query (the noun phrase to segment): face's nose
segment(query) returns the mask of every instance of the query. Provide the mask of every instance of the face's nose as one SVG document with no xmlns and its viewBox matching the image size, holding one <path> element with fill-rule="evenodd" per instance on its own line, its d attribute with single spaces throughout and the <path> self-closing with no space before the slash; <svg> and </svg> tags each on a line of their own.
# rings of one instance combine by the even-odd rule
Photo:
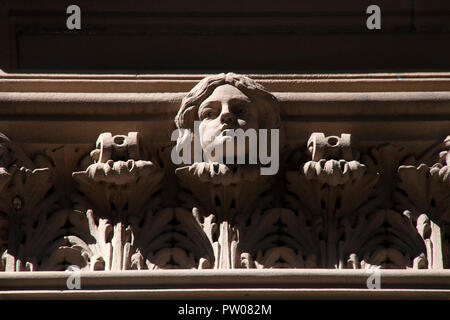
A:
<svg viewBox="0 0 450 320">
<path fill-rule="evenodd" d="M 236 117 L 234 113 L 230 111 L 230 110 L 227 104 L 224 104 L 222 107 L 222 111 L 220 115 L 220 119 L 221 123 L 232 124 L 236 121 Z"/>
</svg>

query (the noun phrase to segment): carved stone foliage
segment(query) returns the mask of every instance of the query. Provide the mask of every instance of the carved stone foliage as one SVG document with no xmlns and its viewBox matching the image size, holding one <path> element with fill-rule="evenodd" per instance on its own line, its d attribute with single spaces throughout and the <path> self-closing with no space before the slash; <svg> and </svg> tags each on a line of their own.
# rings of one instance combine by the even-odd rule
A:
<svg viewBox="0 0 450 320">
<path fill-rule="evenodd" d="M 2 255 L 2 271 L 23 271 L 48 270 L 56 268 L 57 255 L 56 251 L 65 232 L 64 226 L 66 222 L 68 211 L 63 209 L 58 204 L 58 196 L 54 190 L 49 168 L 38 168 L 36 164 L 49 164 L 50 160 L 43 155 L 37 155 L 33 161 L 27 157 L 23 151 L 6 137 L 1 134 L 0 141 L 1 158 L 0 163 L 0 236 Z"/>
<path fill-rule="evenodd" d="M 99 136 L 96 149 L 90 154 L 94 162 L 83 171 L 73 173 L 73 177 L 78 184 L 79 193 L 74 194 L 75 213 L 70 216 L 70 235 L 66 237 L 68 243 L 65 249 L 79 254 L 84 260 L 82 264 L 86 270 L 99 270 L 155 269 L 164 268 L 197 268 L 202 258 L 201 254 L 202 250 L 196 244 L 202 236 L 193 224 L 191 216 L 186 216 L 186 211 L 180 208 L 160 208 L 160 187 L 164 174 L 163 169 L 154 162 L 147 160 L 146 152 L 136 132 L 130 132 L 127 136 L 104 133 Z"/>
<path fill-rule="evenodd" d="M 271 199 L 269 191 L 271 177 L 259 175 L 259 167 L 237 167 L 231 168 L 225 164 L 213 163 L 196 163 L 191 166 L 177 169 L 177 174 L 185 190 L 180 196 L 186 208 L 190 208 L 199 225 L 208 238 L 208 245 L 212 248 L 213 254 L 207 264 L 217 269 L 229 269 L 242 267 L 247 264 L 245 250 L 243 246 L 246 227 L 250 218 L 249 214 L 267 206 Z"/>
<path fill-rule="evenodd" d="M 425 242 L 430 268 L 436 269 L 440 269 L 444 268 L 444 264 L 448 266 L 449 261 L 448 250 L 448 240 L 445 236 L 446 229 L 450 224 L 450 136 L 448 136 L 443 143 L 445 150 L 439 154 L 439 162 L 430 167 L 423 163 L 416 165 L 403 165 L 399 167 L 398 172 L 399 179 L 398 188 L 395 193 L 396 207 L 407 215 L 410 216 L 420 235 Z"/>
<path fill-rule="evenodd" d="M 224 148 L 222 154 L 209 152 L 212 146 L 222 148 L 230 130 L 282 130 L 277 99 L 250 78 L 233 74 L 220 74 L 205 78 L 186 95 L 175 118 L 176 128 L 187 130 L 179 136 L 175 148 L 186 145 L 197 146 L 206 156 L 188 163 L 177 164 L 169 157 L 168 142 L 159 143 L 166 148 L 159 153 L 149 137 L 144 137 L 135 131 L 126 135 L 100 134 L 92 151 L 93 144 L 27 148 L 0 134 L 0 233 L 1 271 L 65 270 L 69 265 L 77 265 L 83 270 L 102 270 L 106 271 L 158 269 L 312 268 L 362 269 L 370 268 L 441 269 L 450 267 L 450 136 L 420 154 L 401 145 L 356 143 L 353 135 L 343 133 L 328 136 L 324 133 L 311 132 L 309 137 L 298 138 L 303 145 L 289 145 L 288 139 L 269 143 L 279 147 L 276 152 L 290 151 L 271 160 L 284 159 L 275 175 L 263 175 L 261 169 L 269 166 L 260 158 L 250 163 L 252 147 L 247 142 L 244 149 L 232 144 L 235 154 Z M 228 163 L 241 157 L 247 161 Z M 261 150 L 261 136 L 256 142 Z"/>
<path fill-rule="evenodd" d="M 393 169 L 399 165 L 392 162 L 395 148 L 388 145 L 373 149 L 363 157 L 365 164 L 361 162 L 360 156 L 352 142 L 350 135 L 344 134 L 340 137 L 334 136 L 327 137 L 320 133 L 313 133 L 308 142 L 308 150 L 312 160 L 303 164 L 298 171 L 287 172 L 288 187 L 291 193 L 287 198 L 296 215 L 306 221 L 307 229 L 317 246 L 311 254 L 317 255 L 318 266 L 324 268 L 367 268 L 373 266 L 380 266 L 384 268 L 402 268 L 406 267 L 421 268 L 427 267 L 426 251 L 423 241 L 419 236 L 409 216 L 391 209 L 390 195 L 383 192 L 384 182 L 388 179 L 395 181 Z M 390 159 L 383 158 L 388 154 Z"/>
</svg>

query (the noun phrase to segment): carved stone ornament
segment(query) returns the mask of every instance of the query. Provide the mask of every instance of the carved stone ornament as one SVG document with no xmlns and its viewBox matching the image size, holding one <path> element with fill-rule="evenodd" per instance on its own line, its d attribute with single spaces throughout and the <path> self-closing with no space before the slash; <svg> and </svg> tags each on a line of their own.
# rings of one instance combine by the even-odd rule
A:
<svg viewBox="0 0 450 320">
<path fill-rule="evenodd" d="M 0 134 L 0 243 L 2 271 L 64 270 L 70 265 L 77 265 L 83 270 L 120 271 L 150 269 L 319 268 L 348 269 L 390 268 L 405 269 L 444 269 L 450 266 L 450 137 L 410 151 L 406 145 L 355 140 L 355 135 L 341 132 L 310 132 L 268 141 L 268 145 L 261 144 L 263 135 L 256 135 L 257 150 L 270 150 L 270 164 L 261 156 L 252 163 L 252 146 L 248 142 L 242 149 L 233 141 L 231 150 L 223 147 L 230 130 L 265 132 L 283 130 L 278 99 L 249 77 L 228 73 L 203 78 L 184 98 L 175 119 L 176 128 L 183 131 L 171 148 L 190 145 L 199 147 L 203 157 L 199 160 L 178 164 L 162 154 L 160 145 L 169 146 L 169 137 L 158 145 L 153 139 L 151 130 L 143 132 L 102 133 L 87 144 L 57 144 L 38 146 L 17 143 Z M 260 169 L 276 165 L 274 174 L 264 175 Z M 210 152 L 212 147 L 225 153 Z M 245 163 L 234 161 L 241 156 Z"/>
<path fill-rule="evenodd" d="M 201 248 L 196 249 L 196 236 L 201 239 L 202 235 L 192 225 L 192 217 L 186 217 L 186 212 L 179 208 L 161 208 L 159 193 L 164 172 L 158 165 L 146 159 L 147 154 L 137 132 L 131 132 L 126 136 L 118 135 L 114 136 L 110 133 L 104 133 L 99 136 L 96 149 L 90 153 L 94 162 L 84 171 L 74 173 L 73 177 L 78 182 L 80 194 L 74 194 L 75 208 L 80 214 L 71 216 L 71 222 L 74 226 L 71 230 L 72 235 L 67 237 L 71 249 L 79 250 L 87 269 L 98 270 L 156 269 L 163 268 L 196 268 L 201 258 L 196 252 L 201 252 Z"/>
<path fill-rule="evenodd" d="M 291 192 L 287 199 L 298 218 L 302 221 L 303 230 L 307 232 L 309 244 L 313 238 L 314 246 L 302 246 L 317 259 L 319 268 L 368 268 L 372 266 L 380 266 L 384 268 L 426 268 L 428 264 L 424 242 L 419 236 L 409 216 L 392 210 L 389 195 L 384 198 L 380 191 L 383 187 L 385 175 L 393 175 L 397 173 L 387 171 L 390 167 L 384 167 L 385 161 L 382 157 L 395 154 L 396 149 L 389 146 L 382 146 L 372 151 L 372 157 L 368 155 L 363 157 L 365 165 L 361 161 L 349 134 L 343 134 L 339 137 L 327 137 L 319 133 L 312 133 L 308 143 L 308 151 L 313 159 L 307 162 L 297 171 L 287 171 L 288 188 Z M 385 148 L 391 148 L 390 152 L 382 153 Z"/>
<path fill-rule="evenodd" d="M 252 213 L 267 207 L 271 200 L 270 189 L 273 177 L 260 175 L 260 164 L 230 164 L 218 163 L 208 158 L 202 162 L 179 168 L 175 171 L 185 191 L 179 196 L 186 208 L 190 210 L 209 239 L 209 243 L 214 253 L 214 259 L 211 263 L 215 269 L 230 269 L 244 267 L 249 267 L 244 246 L 248 221 Z M 249 78 L 233 74 L 220 74 L 203 79 L 184 99 L 175 120 L 177 127 L 192 132 L 186 136 L 193 140 L 198 139 L 203 150 L 207 149 L 210 132 L 218 136 L 229 129 L 279 129 L 279 112 L 276 98 L 255 82 Z M 194 121 L 201 121 L 199 136 L 194 135 Z"/>
<path fill-rule="evenodd" d="M 57 257 L 57 248 L 63 244 L 61 236 L 65 233 L 64 227 L 69 211 L 62 208 L 58 205 L 58 195 L 51 189 L 53 185 L 50 178 L 50 168 L 38 168 L 36 164 L 40 163 L 49 164 L 49 159 L 42 154 L 38 155 L 32 160 L 15 144 L 4 135 L 0 135 L 0 189 L 0 238 L 2 254 L 2 271 L 21 271 L 50 270 L 55 267 L 54 262 Z"/>
</svg>

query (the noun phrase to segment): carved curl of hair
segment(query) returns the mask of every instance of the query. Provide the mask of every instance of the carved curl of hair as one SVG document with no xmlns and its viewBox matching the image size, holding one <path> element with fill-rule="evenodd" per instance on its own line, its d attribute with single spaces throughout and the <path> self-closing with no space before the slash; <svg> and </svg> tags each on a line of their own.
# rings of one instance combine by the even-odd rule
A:
<svg viewBox="0 0 450 320">
<path fill-rule="evenodd" d="M 227 84 L 234 86 L 248 96 L 258 108 L 260 128 L 271 129 L 279 128 L 280 124 L 278 101 L 272 94 L 265 90 L 263 86 L 257 83 L 253 80 L 245 76 L 232 73 L 222 73 L 217 75 L 209 76 L 201 80 L 183 99 L 179 110 L 175 118 L 176 128 L 193 130 L 194 126 L 194 121 L 198 120 L 198 109 L 201 103 L 219 86 Z"/>
</svg>

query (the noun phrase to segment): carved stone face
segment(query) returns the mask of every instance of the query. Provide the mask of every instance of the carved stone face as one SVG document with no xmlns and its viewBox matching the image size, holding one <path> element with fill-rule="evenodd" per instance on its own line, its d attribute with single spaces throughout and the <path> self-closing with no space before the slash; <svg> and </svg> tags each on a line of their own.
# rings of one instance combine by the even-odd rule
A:
<svg viewBox="0 0 450 320">
<path fill-rule="evenodd" d="M 203 150 L 205 150 L 219 146 L 223 147 L 226 140 L 227 131 L 240 129 L 245 130 L 252 128 L 256 130 L 259 129 L 258 109 L 247 95 L 232 85 L 226 84 L 216 88 L 209 97 L 202 102 L 198 110 L 198 115 L 201 122 L 199 127 L 200 139 L 200 143 Z M 234 155 L 239 156 L 235 138 Z M 245 154 L 249 153 L 247 143 L 245 149 Z M 225 157 L 227 155 L 224 150 Z"/>
</svg>

